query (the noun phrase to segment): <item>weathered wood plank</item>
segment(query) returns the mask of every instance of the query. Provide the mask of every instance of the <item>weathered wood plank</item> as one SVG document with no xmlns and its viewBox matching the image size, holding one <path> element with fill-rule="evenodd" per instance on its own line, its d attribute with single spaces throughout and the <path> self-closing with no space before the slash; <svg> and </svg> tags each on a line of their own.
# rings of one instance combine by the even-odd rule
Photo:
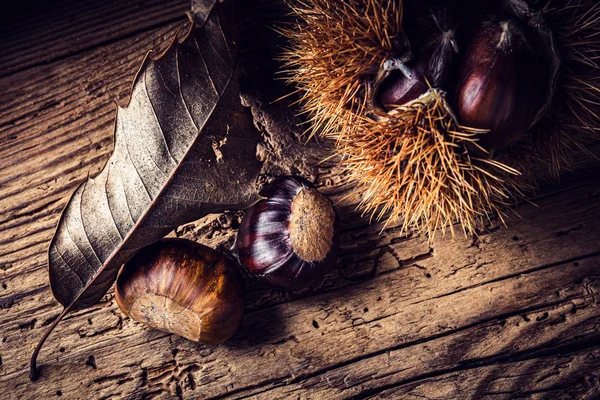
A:
<svg viewBox="0 0 600 400">
<path fill-rule="evenodd" d="M 567 355 L 584 350 L 595 351 L 600 350 L 600 334 L 597 329 L 600 319 L 595 298 L 600 288 L 597 273 L 600 259 L 596 257 L 580 262 L 577 268 L 572 263 L 555 266 L 550 269 L 494 282 L 470 289 L 461 294 L 452 293 L 443 304 L 436 298 L 426 300 L 429 306 L 422 304 L 423 315 L 415 315 L 407 311 L 411 306 L 404 308 L 411 318 L 403 318 L 397 315 L 390 317 L 396 324 L 395 328 L 398 336 L 410 335 L 411 325 L 424 330 L 431 328 L 440 331 L 423 339 L 402 338 L 409 341 L 372 354 L 360 356 L 356 361 L 327 369 L 322 373 L 309 375 L 308 379 L 290 378 L 290 384 L 273 389 L 259 391 L 261 398 L 293 398 L 307 390 L 324 398 L 363 398 L 389 387 L 395 387 L 398 394 L 402 385 L 455 372 L 460 372 L 498 364 L 509 364 L 516 361 L 542 358 L 555 354 Z M 385 329 L 388 322 L 386 317 L 361 327 L 370 340 L 379 340 L 375 331 Z M 484 313 L 478 316 L 469 324 L 469 314 L 478 309 L 486 309 Z M 535 294 L 531 292 L 532 286 L 540 290 Z M 453 325 L 459 320 L 465 325 Z M 600 360 L 596 360 L 595 367 L 599 366 Z M 473 384 L 471 391 L 479 386 Z M 440 310 L 447 307 L 448 313 Z"/>
<path fill-rule="evenodd" d="M 148 1 L 136 0 L 131 1 L 110 0 L 101 2 L 90 0 L 63 0 L 50 2 L 37 1 L 20 4 L 11 3 L 0 6 L 1 15 L 0 26 L 0 77 L 40 64 L 46 63 L 78 53 L 98 45 L 104 44 L 169 23 L 183 20 L 185 11 L 189 9 L 190 1 L 182 0 L 152 0 Z"/>
<path fill-rule="evenodd" d="M 457 372 L 453 372 L 381 391 L 367 397 L 356 397 L 373 399 L 410 398 L 446 400 L 461 398 L 467 393 L 471 393 L 473 398 L 492 399 L 496 400 L 521 398 L 532 399 L 571 400 L 596 400 L 600 394 L 598 379 L 598 360 L 600 352 L 595 350 L 574 351 L 563 355 L 555 355 L 522 361 L 502 363 Z"/>
<path fill-rule="evenodd" d="M 135 377 L 116 387 L 134 397 L 155 390 L 176 394 L 178 381 L 172 377 L 185 369 L 184 379 L 194 379 L 196 389 L 192 392 L 184 385 L 186 396 L 194 397 L 193 393 L 217 395 L 233 390 L 240 395 L 264 390 L 266 385 L 298 382 L 326 379 L 338 366 L 351 365 L 375 357 L 374 365 L 381 367 L 382 361 L 376 359 L 399 347 L 407 353 L 398 357 L 404 363 L 410 352 L 417 363 L 423 363 L 424 352 L 412 347 L 451 337 L 464 343 L 476 337 L 472 329 L 490 329 L 498 325 L 513 326 L 502 320 L 518 321 L 522 314 L 535 321 L 546 312 L 564 315 L 573 303 L 591 311 L 576 312 L 583 320 L 569 318 L 574 324 L 591 318 L 594 335 L 596 331 L 594 294 L 599 291 L 594 277 L 599 267 L 597 256 L 571 257 L 569 246 L 558 247 L 565 236 L 555 234 L 573 222 L 597 218 L 600 206 L 595 202 L 590 208 L 590 194 L 597 190 L 599 184 L 597 180 L 584 188 L 546 198 L 541 204 L 544 211 L 531 206 L 523 207 L 523 221 L 516 221 L 512 229 L 501 229 L 483 238 L 487 246 L 473 246 L 471 240 L 457 241 L 441 240 L 434 244 L 434 257 L 400 267 L 391 255 L 380 262 L 383 267 L 375 278 L 353 283 L 349 288 L 347 282 L 310 297 L 272 305 L 264 303 L 270 292 L 253 288 L 255 297 L 262 295 L 261 305 L 247 315 L 242 331 L 228 344 L 214 348 L 199 346 L 142 327 L 120 317 L 111 296 L 96 308 L 70 317 L 55 338 L 50 340 L 46 357 L 57 360 L 53 370 L 45 368 L 41 372 L 52 389 L 69 369 L 85 367 L 85 362 L 93 355 L 97 366 L 88 382 L 89 389 L 102 395 L 115 395 L 115 381 Z M 48 294 L 43 301 L 50 305 L 39 311 L 37 322 L 30 319 L 3 328 L 8 343 L 27 332 L 36 332 L 55 315 L 51 298 Z M 571 330 L 551 324 L 544 330 L 538 325 L 529 331 L 530 340 L 521 339 L 521 348 L 528 349 L 543 345 L 545 339 Z M 546 218 L 536 235 L 542 238 L 525 250 L 512 237 L 524 231 L 530 219 L 540 220 L 542 214 Z M 544 252 L 532 259 L 517 260 L 506 258 L 487 265 L 484 260 L 494 260 L 508 249 L 498 250 L 502 243 L 511 251 L 526 255 L 534 248 L 557 248 L 556 252 Z M 600 232 L 588 226 L 572 233 L 574 239 L 590 250 L 600 242 Z M 446 241 L 451 246 L 480 256 L 481 264 L 458 258 L 456 251 L 437 252 Z M 26 377 L 26 360 L 20 360 L 20 365 L 5 377 L 25 385 Z M 503 339 L 496 343 L 500 349 L 488 344 L 479 348 L 506 354 Z M 18 359 L 19 349 L 14 349 L 14 354 L 6 353 L 5 360 Z M 344 393 L 341 386 L 326 394 L 338 396 Z M 457 363 L 456 354 L 448 354 L 446 363 Z M 463 287 L 457 288 L 452 279 L 463 281 Z M 70 388 L 62 383 L 62 392 L 67 396 Z M 177 361 L 173 362 L 172 350 L 177 348 Z M 465 359 L 476 358 L 472 353 L 465 352 Z M 388 362 L 389 368 L 398 368 L 398 363 Z M 507 237 L 492 241 L 501 232 Z M 565 264 L 559 263 L 563 256 L 570 260 Z M 432 352 L 434 361 L 438 362 L 438 353 Z M 507 328 L 506 337 L 516 333 Z M 373 378 L 375 387 L 382 382 Z M 396 379 L 407 380 L 406 376 L 400 375 Z M 357 370 L 364 371 L 359 363 Z"/>
<path fill-rule="evenodd" d="M 530 397 L 594 395 L 600 385 L 594 370 L 600 366 L 599 351 L 600 232 L 595 223 L 600 216 L 600 166 L 597 161 L 586 165 L 560 188 L 546 188 L 537 199 L 539 208 L 525 204 L 517 210 L 523 219 L 511 218 L 509 227 L 492 226 L 478 238 L 436 238 L 431 249 L 424 237 L 399 235 L 397 227 L 385 229 L 356 214 L 353 201 L 343 200 L 338 206 L 343 218 L 342 251 L 337 270 L 329 275 L 321 287 L 298 293 L 272 292 L 251 283 L 248 288 L 248 312 L 239 333 L 229 343 L 214 347 L 203 346 L 141 326 L 120 315 L 111 291 L 97 306 L 68 316 L 41 354 L 42 378 L 34 385 L 27 380 L 28 355 L 46 326 L 58 315 L 59 307 L 48 289 L 45 251 L 60 212 L 75 184 L 101 167 L 111 149 L 113 109 L 111 97 L 125 98 L 134 74 L 147 49 L 167 42 L 181 24 L 171 24 L 154 31 L 142 33 L 0 79 L 0 249 L 0 390 L 19 398 L 123 398 L 222 397 L 295 398 L 404 397 L 457 398 L 467 393 L 509 398 L 515 393 Z M 179 229 L 178 233 L 214 247 L 229 247 L 239 215 L 209 216 Z M 313 171 L 321 188 L 338 201 L 350 190 L 339 170 L 321 166 Z"/>
</svg>

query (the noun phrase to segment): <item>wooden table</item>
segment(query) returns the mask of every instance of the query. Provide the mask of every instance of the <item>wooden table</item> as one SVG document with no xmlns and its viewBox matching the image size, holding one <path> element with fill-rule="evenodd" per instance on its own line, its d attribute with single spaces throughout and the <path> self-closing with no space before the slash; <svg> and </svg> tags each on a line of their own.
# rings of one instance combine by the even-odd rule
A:
<svg viewBox="0 0 600 400">
<path fill-rule="evenodd" d="M 399 234 L 397 226 L 384 229 L 355 213 L 353 201 L 343 200 L 337 205 L 343 219 L 342 247 L 337 270 L 329 274 L 321 287 L 300 293 L 281 293 L 249 283 L 247 313 L 240 331 L 227 343 L 211 348 L 144 327 L 121 315 L 111 290 L 95 307 L 68 315 L 40 353 L 41 378 L 34 384 L 27 378 L 29 355 L 45 328 L 61 312 L 48 287 L 46 250 L 61 211 L 77 184 L 100 170 L 111 151 L 115 98 L 122 102 L 148 48 L 163 48 L 184 23 L 188 1 L 133 0 L 129 1 L 60 0 L 51 5 L 34 2 L 36 13 L 25 8 L 2 27 L 0 55 L 0 397 L 42 399 L 241 398 L 246 397 L 328 399 L 346 398 L 507 399 L 511 398 L 600 399 L 600 162 L 582 161 L 557 184 L 543 184 L 534 204 L 522 204 L 505 227 L 498 222 L 490 224 L 478 238 L 438 236 L 430 247 L 425 237 Z M 240 214 L 213 215 L 179 229 L 176 233 L 214 247 L 230 245 Z M 333 199 L 339 201 L 351 188 L 337 168 L 289 165 L 282 171 L 308 174 Z"/>
</svg>

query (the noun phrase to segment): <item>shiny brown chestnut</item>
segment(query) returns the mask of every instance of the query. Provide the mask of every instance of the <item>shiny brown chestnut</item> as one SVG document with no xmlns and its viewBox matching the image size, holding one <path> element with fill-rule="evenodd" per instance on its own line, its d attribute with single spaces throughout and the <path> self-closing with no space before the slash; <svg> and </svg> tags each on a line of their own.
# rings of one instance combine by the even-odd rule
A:
<svg viewBox="0 0 600 400">
<path fill-rule="evenodd" d="M 476 29 L 463 59 L 458 82 L 456 110 L 460 124 L 476 128 L 489 129 L 489 133 L 482 135 L 481 144 L 488 149 L 501 149 L 523 136 L 536 120 L 544 102 L 543 78 L 545 74 L 539 56 L 536 52 L 534 43 L 528 40 L 526 28 L 519 27 L 517 22 L 508 20 L 497 22 L 486 22 Z"/>
<path fill-rule="evenodd" d="M 279 288 L 297 290 L 320 282 L 327 271 L 335 264 L 339 243 L 339 219 L 330 200 L 320 193 L 310 182 L 298 177 L 282 177 L 277 179 L 263 189 L 260 193 L 264 198 L 248 209 L 241 223 L 236 239 L 235 250 L 241 264 L 250 276 L 256 278 L 267 285 Z"/>
<path fill-rule="evenodd" d="M 209 248 L 189 240 L 179 239 L 165 239 L 144 248 L 132 259 L 123 266 L 117 279 L 115 297 L 122 312 L 133 319 L 157 329 L 184 337 L 190 340 L 206 344 L 217 344 L 229 339 L 238 329 L 244 313 L 244 283 L 240 273 L 233 263 L 223 255 Z"/>
</svg>

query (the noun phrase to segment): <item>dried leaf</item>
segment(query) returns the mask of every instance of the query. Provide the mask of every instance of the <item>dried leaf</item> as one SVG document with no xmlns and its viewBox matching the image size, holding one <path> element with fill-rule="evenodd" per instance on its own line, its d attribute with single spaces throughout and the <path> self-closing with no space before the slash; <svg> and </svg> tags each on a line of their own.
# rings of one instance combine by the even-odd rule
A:
<svg viewBox="0 0 600 400">
<path fill-rule="evenodd" d="M 31 359 L 31 378 L 35 378 L 37 353 L 50 332 L 70 310 L 89 307 L 98 301 L 113 284 L 120 266 L 134 255 L 140 248 L 158 240 L 180 225 L 210 213 L 247 207 L 257 199 L 256 184 L 261 165 L 256 158 L 256 147 L 261 137 L 253 127 L 249 113 L 241 106 L 236 72 L 237 56 L 227 32 L 231 31 L 231 21 L 224 16 L 223 7 L 218 3 L 208 15 L 195 16 L 197 26 L 199 20 L 206 21 L 193 29 L 180 44 L 176 39 L 159 59 L 153 60 L 147 57 L 134 80 L 130 103 L 117 109 L 114 139 L 114 152 L 98 176 L 89 179 L 77 188 L 64 211 L 49 249 L 49 273 L 53 294 L 65 308 L 43 336 Z"/>
</svg>

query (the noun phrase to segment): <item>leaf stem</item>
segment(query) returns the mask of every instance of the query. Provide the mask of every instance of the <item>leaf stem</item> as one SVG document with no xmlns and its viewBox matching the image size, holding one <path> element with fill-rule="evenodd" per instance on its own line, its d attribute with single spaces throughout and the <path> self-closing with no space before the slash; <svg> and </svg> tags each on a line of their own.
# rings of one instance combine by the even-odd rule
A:
<svg viewBox="0 0 600 400">
<path fill-rule="evenodd" d="M 30 372 L 29 377 L 31 381 L 36 381 L 39 375 L 37 367 L 37 358 L 40 350 L 46 340 L 58 324 L 72 308 L 76 301 L 69 304 L 46 330 L 44 334 L 38 343 L 31 357 L 30 364 Z"/>
</svg>

